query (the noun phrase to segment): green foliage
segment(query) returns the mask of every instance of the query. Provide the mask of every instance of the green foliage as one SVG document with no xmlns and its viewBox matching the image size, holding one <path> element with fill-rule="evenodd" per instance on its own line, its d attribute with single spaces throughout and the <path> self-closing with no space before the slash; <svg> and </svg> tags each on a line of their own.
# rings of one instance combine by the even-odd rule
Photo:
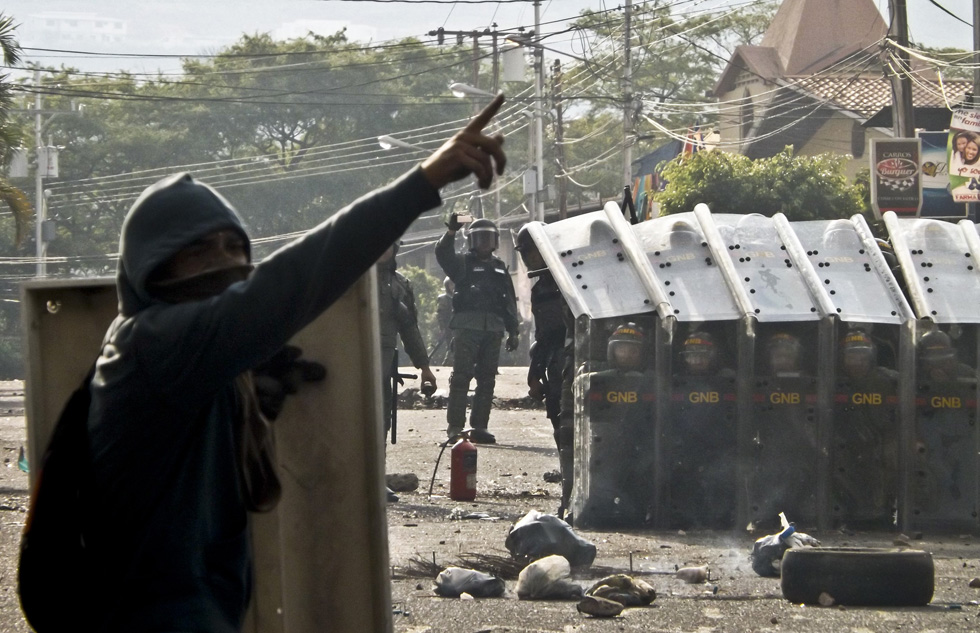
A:
<svg viewBox="0 0 980 633">
<path fill-rule="evenodd" d="M 673 8 L 677 3 L 670 0 L 654 0 L 635 5 L 632 12 L 632 55 L 631 72 L 634 94 L 638 97 L 663 103 L 674 102 L 702 102 L 705 91 L 711 88 L 737 45 L 752 43 L 762 35 L 774 14 L 776 3 L 770 0 L 735 12 L 680 16 L 673 13 Z M 607 39 L 610 58 L 602 61 L 610 65 L 604 76 L 617 79 L 622 76 L 624 60 L 621 52 L 624 21 L 615 13 L 586 11 L 576 23 L 578 27 L 591 31 Z M 606 87 L 610 95 L 619 95 L 621 88 L 614 83 Z M 599 107 L 609 107 L 609 103 L 598 102 Z M 682 121 L 686 125 L 694 121 Z"/>
<path fill-rule="evenodd" d="M 0 285 L 0 379 L 22 378 L 21 335 L 19 305 L 15 300 L 19 291 L 10 279 L 15 278 L 14 264 L 5 261 L 4 278 Z M 0 252 L 7 256 L 14 256 L 23 250 L 24 238 L 30 229 L 33 210 L 25 194 L 0 175 L 0 209 L 9 211 L 14 222 L 0 221 Z M 12 100 L 9 75 L 0 72 L 0 174 L 5 174 L 14 147 L 19 146 L 23 133 L 22 128 L 11 118 Z M 12 18 L 0 12 L 0 57 L 5 66 L 15 66 L 20 63 L 21 49 L 15 37 L 16 26 Z"/>
<path fill-rule="evenodd" d="M 753 3 L 734 11 L 674 13 L 678 4 L 672 0 L 653 0 L 633 5 L 631 78 L 635 103 L 642 106 L 638 115 L 651 117 L 666 128 L 681 129 L 694 125 L 697 118 L 705 127 L 714 124 L 711 118 L 688 104 L 703 103 L 705 92 L 712 88 L 737 45 L 757 43 L 770 23 L 777 6 L 775 0 Z M 574 180 L 570 197 L 574 200 L 576 187 L 597 190 L 607 197 L 619 194 L 624 184 L 621 151 L 623 136 L 623 108 L 621 79 L 624 73 L 623 45 L 624 19 L 619 12 L 585 11 L 575 25 L 598 36 L 594 49 L 595 67 L 587 66 L 584 70 L 590 78 L 588 92 L 573 98 L 572 107 L 578 109 L 585 103 L 586 114 L 578 114 L 567 126 L 566 166 L 585 165 L 571 175 Z M 669 139 L 637 117 L 633 127 L 642 139 L 634 148 L 634 156 L 639 156 Z"/>
<path fill-rule="evenodd" d="M 61 177 L 51 201 L 51 217 L 57 221 L 58 238 L 49 245 L 49 255 L 73 257 L 73 266 L 52 267 L 53 274 L 110 274 L 120 228 L 126 211 L 143 188 L 174 170 L 173 165 L 200 165 L 191 174 L 218 188 L 236 205 L 254 236 L 290 235 L 312 227 L 354 199 L 393 179 L 410 165 L 415 157 L 390 165 L 377 165 L 350 149 L 335 149 L 401 129 L 414 129 L 465 118 L 472 106 L 449 96 L 446 86 L 471 62 L 471 52 L 463 48 L 436 49 L 411 39 L 383 47 L 367 47 L 349 42 L 342 31 L 328 37 L 311 35 L 280 42 L 265 34 L 247 35 L 212 58 L 185 60 L 183 78 L 138 79 L 124 73 L 92 78 L 65 71 L 44 79 L 86 106 L 85 115 L 55 117 L 49 131 L 65 149 L 61 154 Z M 46 108 L 69 110 L 67 97 L 45 97 Z M 224 166 L 216 161 L 237 161 L 240 166 Z"/>
<path fill-rule="evenodd" d="M 441 281 L 421 268 L 413 266 L 399 267 L 399 272 L 409 279 L 414 293 L 420 331 L 427 346 L 431 349 L 442 335 L 436 319 L 437 307 L 437 298 L 444 288 Z"/>
<path fill-rule="evenodd" d="M 741 155 L 718 151 L 698 152 L 687 158 L 678 157 L 665 166 L 663 174 L 668 183 L 664 191 L 656 194 L 655 200 L 660 203 L 660 214 L 667 215 L 691 211 L 697 203 L 704 203 L 715 213 L 760 214 L 769 216 L 782 211 L 790 221 L 843 218 L 868 211 L 861 185 L 850 183 L 844 173 L 847 157 L 842 155 L 794 156 L 790 147 L 770 158 L 753 160 Z"/>
<path fill-rule="evenodd" d="M 5 173 L 14 148 L 20 145 L 24 131 L 11 119 L 10 114 L 13 104 L 11 91 L 12 86 L 6 73 L 0 73 L 0 172 Z M 14 220 L 15 229 L 12 246 L 15 248 L 21 245 L 30 225 L 33 210 L 25 194 L 9 183 L 4 176 L 0 175 L 0 209 L 9 210 Z M 20 61 L 22 49 L 14 36 L 16 27 L 12 18 L 0 12 L 0 61 L 6 66 L 16 66 Z"/>
<path fill-rule="evenodd" d="M 944 79 L 954 79 L 972 81 L 974 77 L 974 53 L 953 47 L 933 47 L 917 44 L 916 46 L 927 56 L 945 63 L 940 70 Z"/>
</svg>

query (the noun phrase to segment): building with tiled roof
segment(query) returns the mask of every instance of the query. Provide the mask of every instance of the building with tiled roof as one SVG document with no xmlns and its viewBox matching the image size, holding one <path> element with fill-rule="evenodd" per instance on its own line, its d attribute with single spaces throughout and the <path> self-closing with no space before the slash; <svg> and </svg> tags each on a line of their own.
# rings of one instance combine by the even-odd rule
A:
<svg viewBox="0 0 980 633">
<path fill-rule="evenodd" d="M 885 73 L 887 54 L 884 44 L 888 28 L 873 0 L 784 0 L 759 46 L 738 46 L 713 91 L 718 99 L 720 146 L 754 158 L 771 157 L 789 145 L 801 156 L 833 152 L 853 155 L 850 173 L 867 166 L 866 150 L 870 138 L 890 138 L 892 91 Z M 971 87 L 970 81 L 942 81 L 932 72 L 917 67 L 912 89 L 917 128 L 944 129 L 948 124 L 950 106 L 960 102 Z"/>
</svg>

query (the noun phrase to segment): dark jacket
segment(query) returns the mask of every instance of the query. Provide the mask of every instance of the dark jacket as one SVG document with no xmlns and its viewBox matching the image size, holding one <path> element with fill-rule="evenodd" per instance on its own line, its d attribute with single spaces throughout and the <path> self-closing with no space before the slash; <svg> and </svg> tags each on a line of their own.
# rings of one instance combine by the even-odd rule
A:
<svg viewBox="0 0 980 633">
<path fill-rule="evenodd" d="M 558 286 L 550 272 L 540 274 L 531 289 L 531 308 L 534 319 L 534 344 L 531 348 L 528 375 L 530 379 L 545 379 L 547 367 L 557 360 L 559 369 L 563 368 L 565 354 L 571 351 L 571 332 L 574 328 L 574 321 Z"/>
<path fill-rule="evenodd" d="M 105 577 L 113 579 L 112 618 L 106 630 L 238 632 L 252 589 L 246 510 L 238 480 L 235 434 L 242 416 L 234 378 L 272 355 L 296 333 L 312 321 L 360 277 L 421 212 L 440 204 L 438 193 L 416 168 L 390 186 L 368 194 L 258 265 L 250 278 L 209 299 L 177 304 L 159 302 L 147 292 L 147 278 L 154 269 L 186 245 L 220 228 L 244 231 L 234 209 L 211 189 L 183 175 L 161 181 L 138 199 L 123 224 L 117 282 L 121 312 L 107 332 L 92 384 L 89 426 L 94 479 L 86 537 Z"/>
</svg>

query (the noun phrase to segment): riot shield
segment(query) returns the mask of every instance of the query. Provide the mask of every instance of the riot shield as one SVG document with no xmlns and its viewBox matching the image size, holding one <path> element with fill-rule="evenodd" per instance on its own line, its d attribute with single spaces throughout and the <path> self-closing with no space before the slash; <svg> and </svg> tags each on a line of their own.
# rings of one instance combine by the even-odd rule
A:
<svg viewBox="0 0 980 633">
<path fill-rule="evenodd" d="M 653 515 L 654 493 L 653 479 L 655 382 L 653 371 L 624 371 L 609 369 L 597 372 L 585 372 L 576 377 L 574 386 L 577 405 L 575 437 L 576 447 L 574 485 L 571 504 L 576 527 L 638 527 L 650 521 Z"/>
<path fill-rule="evenodd" d="M 915 526 L 954 529 L 968 529 L 977 527 L 978 478 L 976 377 L 974 372 L 958 379 L 937 381 L 929 380 L 928 376 L 918 376 L 916 394 L 915 454 L 913 460 L 912 493 L 913 498 L 912 521 Z"/>
<path fill-rule="evenodd" d="M 674 376 L 668 417 L 664 429 L 668 484 L 667 489 L 669 526 L 673 528 L 730 528 L 734 525 L 736 497 L 736 388 L 734 371 L 725 375 L 703 376 Z"/>
<path fill-rule="evenodd" d="M 778 523 L 777 516 L 781 511 L 799 525 L 812 525 L 817 521 L 816 488 L 818 454 L 817 445 L 816 378 L 809 376 L 787 376 L 766 375 L 757 377 L 752 395 L 751 419 L 741 422 L 748 426 L 752 439 L 750 466 L 746 484 L 749 506 L 749 519 L 756 525 L 775 527 Z"/>
<path fill-rule="evenodd" d="M 898 494 L 899 434 L 898 403 L 898 373 L 875 366 L 868 375 L 857 378 L 840 377 L 835 383 L 831 466 L 831 494 L 832 510 L 835 523 L 851 527 L 888 528 L 895 522 L 896 501 Z"/>
</svg>

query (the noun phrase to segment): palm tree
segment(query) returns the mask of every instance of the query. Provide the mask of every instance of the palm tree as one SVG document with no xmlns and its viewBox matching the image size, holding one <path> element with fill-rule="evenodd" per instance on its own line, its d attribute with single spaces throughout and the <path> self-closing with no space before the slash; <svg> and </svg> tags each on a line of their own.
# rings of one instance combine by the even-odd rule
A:
<svg viewBox="0 0 980 633">
<path fill-rule="evenodd" d="M 12 106 L 11 84 L 7 81 L 9 76 L 0 72 L 0 165 L 5 165 L 9 162 L 14 148 L 20 145 L 21 136 L 19 130 L 9 121 L 9 111 Z M 11 210 L 16 224 L 16 234 L 15 243 L 20 246 L 27 231 L 34 212 L 24 193 L 9 183 L 4 176 L 0 173 L 0 202 Z M 14 36 L 15 25 L 12 18 L 0 12 L 0 53 L 4 67 L 19 64 L 21 49 Z"/>
</svg>

